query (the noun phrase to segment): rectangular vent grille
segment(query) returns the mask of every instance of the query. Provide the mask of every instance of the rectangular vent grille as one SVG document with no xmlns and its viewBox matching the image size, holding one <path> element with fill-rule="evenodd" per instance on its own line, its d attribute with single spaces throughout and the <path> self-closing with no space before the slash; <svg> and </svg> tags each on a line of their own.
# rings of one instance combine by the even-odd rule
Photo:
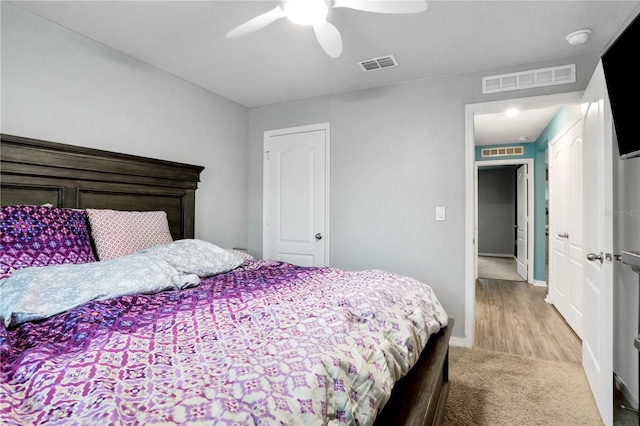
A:
<svg viewBox="0 0 640 426">
<path fill-rule="evenodd" d="M 526 71 L 515 73 L 484 77 L 482 81 L 483 87 L 483 94 L 514 90 L 525 89 L 546 86 L 571 83 L 576 82 L 576 64 L 571 64 L 562 66 Z"/>
<path fill-rule="evenodd" d="M 396 59 L 393 55 L 389 55 L 362 61 L 358 62 L 358 63 L 362 70 L 366 72 L 376 70 L 399 66 Z"/>
<path fill-rule="evenodd" d="M 510 147 L 503 147 L 485 148 L 481 150 L 481 157 L 495 157 L 512 156 L 523 155 L 524 151 L 523 147 L 519 146 L 512 146 Z"/>
</svg>

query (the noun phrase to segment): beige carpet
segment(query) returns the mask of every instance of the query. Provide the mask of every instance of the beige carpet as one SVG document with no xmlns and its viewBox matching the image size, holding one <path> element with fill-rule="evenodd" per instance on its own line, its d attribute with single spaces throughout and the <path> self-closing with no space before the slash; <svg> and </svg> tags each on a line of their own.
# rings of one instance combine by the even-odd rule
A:
<svg viewBox="0 0 640 426">
<path fill-rule="evenodd" d="M 598 426 L 602 423 L 581 365 L 572 363 L 561 363 L 478 349 L 450 347 L 450 390 L 443 426 L 474 425 L 502 425 L 515 426 L 534 425 L 557 426 L 590 425 Z"/>
<path fill-rule="evenodd" d="M 527 281 L 517 273 L 517 265 L 515 259 L 502 257 L 478 256 L 478 278 L 507 280 L 510 281 Z"/>
</svg>

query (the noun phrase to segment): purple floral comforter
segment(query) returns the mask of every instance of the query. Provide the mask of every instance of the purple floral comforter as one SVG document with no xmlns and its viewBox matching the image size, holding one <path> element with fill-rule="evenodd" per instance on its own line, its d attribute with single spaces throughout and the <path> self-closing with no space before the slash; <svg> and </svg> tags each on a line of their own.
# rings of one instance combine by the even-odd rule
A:
<svg viewBox="0 0 640 426">
<path fill-rule="evenodd" d="M 413 366 L 430 335 L 447 324 L 447 316 L 430 287 L 415 280 L 380 271 L 347 271 L 328 268 L 303 268 L 280 262 L 247 261 L 239 269 L 204 280 L 197 288 L 146 295 L 133 295 L 89 303 L 37 323 L 27 323 L 9 330 L 0 325 L 0 423 L 12 425 L 50 424 L 131 425 L 171 424 L 259 425 L 371 424 L 388 399 L 393 384 Z"/>
</svg>

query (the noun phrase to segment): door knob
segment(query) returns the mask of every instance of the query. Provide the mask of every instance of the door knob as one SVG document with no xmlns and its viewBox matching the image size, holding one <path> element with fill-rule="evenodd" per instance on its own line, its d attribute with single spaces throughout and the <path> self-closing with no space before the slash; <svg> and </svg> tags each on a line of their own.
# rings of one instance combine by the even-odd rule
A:
<svg viewBox="0 0 640 426">
<path fill-rule="evenodd" d="M 315 233 L 315 239 L 317 240 L 321 240 L 323 237 L 321 233 L 317 233 L 316 235 Z"/>
<path fill-rule="evenodd" d="M 592 261 L 594 261 L 599 260 L 601 264 L 603 261 L 603 256 L 602 251 L 600 254 L 590 253 L 586 256 L 587 260 Z"/>
</svg>

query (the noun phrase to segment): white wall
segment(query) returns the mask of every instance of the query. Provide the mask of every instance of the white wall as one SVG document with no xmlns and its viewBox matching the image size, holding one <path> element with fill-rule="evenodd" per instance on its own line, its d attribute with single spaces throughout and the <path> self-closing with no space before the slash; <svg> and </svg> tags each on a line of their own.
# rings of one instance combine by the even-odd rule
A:
<svg viewBox="0 0 640 426">
<path fill-rule="evenodd" d="M 205 166 L 196 195 L 196 237 L 229 247 L 245 247 L 247 239 L 247 140 L 248 110 L 219 96 L 23 10 L 6 2 L 2 2 L 1 41 L 2 132 L 15 135 Z"/>
<path fill-rule="evenodd" d="M 640 399 L 639 378 L 639 365 L 638 350 L 633 346 L 634 339 L 640 335 L 639 322 L 639 317 L 640 302 L 639 298 L 640 276 L 632 271 L 630 267 L 619 262 L 614 262 L 614 271 L 613 293 L 614 301 L 614 318 L 613 331 L 614 353 L 613 368 L 618 380 L 622 382 L 623 388 L 631 403 L 637 405 Z M 613 168 L 614 172 L 614 203 L 612 212 L 605 212 L 613 215 L 614 227 L 614 250 L 617 255 L 623 250 L 634 251 L 640 250 L 640 158 L 620 160 L 618 147 L 615 138 L 613 150 L 614 160 Z M 640 12 L 640 5 L 636 5 L 626 22 L 619 30 L 619 34 Z"/>
<path fill-rule="evenodd" d="M 637 404 L 639 391 L 638 376 L 638 351 L 633 344 L 635 338 L 639 336 L 638 317 L 640 306 L 639 294 L 640 276 L 632 271 L 630 267 L 620 262 L 615 262 L 614 269 L 614 370 L 630 394 L 631 402 Z M 614 223 L 614 250 L 618 253 L 624 251 L 640 251 L 640 158 L 622 160 L 615 160 L 614 191 Z M 613 152 L 617 157 L 617 146 Z"/>
<path fill-rule="evenodd" d="M 324 122 L 331 124 L 331 266 L 352 269 L 378 268 L 414 277 L 433 286 L 449 315 L 457 321 L 452 335 L 464 338 L 465 290 L 464 256 L 465 204 L 465 105 L 496 100 L 584 90 L 599 59 L 597 54 L 486 72 L 415 81 L 397 85 L 339 94 L 251 109 L 249 141 L 249 249 L 255 253 L 262 253 L 262 175 L 263 131 Z M 487 95 L 481 93 L 482 76 L 560 65 L 569 63 L 577 64 L 577 82 L 573 84 Z M 438 204 L 446 206 L 447 221 L 435 222 L 435 208 Z"/>
</svg>

